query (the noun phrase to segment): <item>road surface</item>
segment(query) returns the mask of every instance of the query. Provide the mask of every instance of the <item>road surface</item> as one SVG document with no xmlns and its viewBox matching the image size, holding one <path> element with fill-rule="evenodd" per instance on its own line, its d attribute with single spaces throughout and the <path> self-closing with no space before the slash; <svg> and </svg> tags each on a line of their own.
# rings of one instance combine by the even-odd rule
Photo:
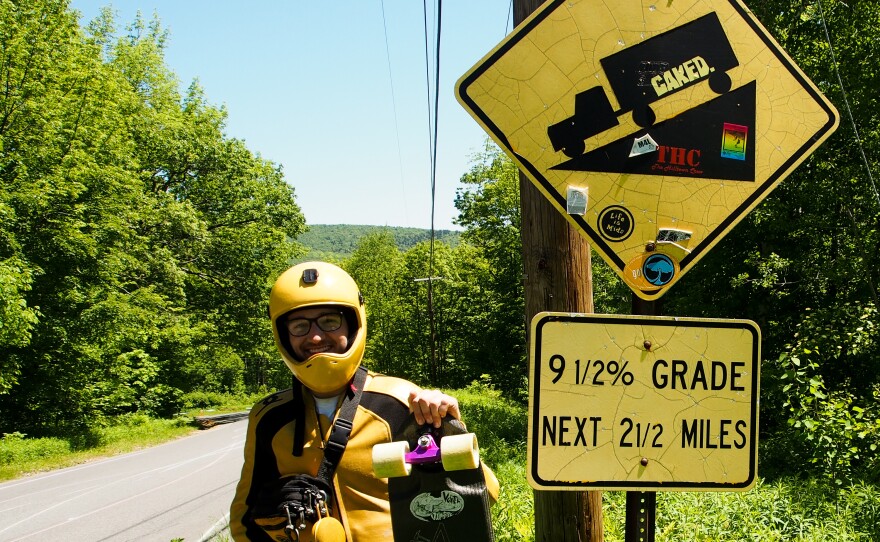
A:
<svg viewBox="0 0 880 542">
<path fill-rule="evenodd" d="M 220 425 L 156 447 L 0 484 L 0 542 L 60 540 L 75 542 L 165 542 L 182 539 L 187 542 L 196 542 L 209 538 L 211 533 L 224 526 L 243 460 L 242 453 L 247 420 Z"/>
</svg>

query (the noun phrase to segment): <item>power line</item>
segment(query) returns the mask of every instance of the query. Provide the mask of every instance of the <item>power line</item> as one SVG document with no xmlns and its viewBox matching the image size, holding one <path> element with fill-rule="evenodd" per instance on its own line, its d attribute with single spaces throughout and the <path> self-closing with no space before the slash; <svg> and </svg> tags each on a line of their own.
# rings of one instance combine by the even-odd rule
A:
<svg viewBox="0 0 880 542">
<path fill-rule="evenodd" d="M 408 206 L 405 191 L 405 184 L 403 180 L 403 172 L 402 155 L 400 141 L 400 134 L 393 80 L 390 55 L 390 49 L 388 39 L 388 33 L 386 16 L 384 8 L 384 0 L 380 0 L 382 18 L 385 43 L 387 64 L 388 68 L 389 82 L 391 89 L 391 97 L 398 154 L 399 172 L 399 179 L 401 187 L 401 195 L 404 203 L 403 207 L 405 215 L 405 221 L 409 225 L 408 210 Z"/>
<path fill-rule="evenodd" d="M 879 206 L 880 204 L 880 194 L 874 181 L 871 170 L 870 164 L 867 159 L 857 126 L 855 122 L 849 102 L 848 97 L 839 69 L 838 64 L 824 14 L 824 11 L 821 0 L 817 1 L 821 21 L 829 48 L 836 77 L 840 86 L 844 101 L 846 112 L 851 123 L 862 159 L 865 166 L 872 189 Z"/>
<path fill-rule="evenodd" d="M 436 181 L 439 113 L 439 82 L 442 6 L 442 0 L 437 0 L 435 12 L 435 29 L 436 38 L 434 52 L 434 84 L 432 89 L 431 80 L 427 17 L 427 0 L 423 0 L 424 26 L 425 38 L 426 75 L 428 102 L 431 202 L 429 261 L 428 277 L 432 276 L 434 271 L 434 253 L 436 232 L 435 227 L 436 192 Z M 433 281 L 428 280 L 428 309 L 430 326 L 431 358 L 431 368 L 432 372 L 437 366 L 436 362 L 435 325 L 433 298 Z M 431 106 L 433 100 L 433 113 Z"/>
</svg>

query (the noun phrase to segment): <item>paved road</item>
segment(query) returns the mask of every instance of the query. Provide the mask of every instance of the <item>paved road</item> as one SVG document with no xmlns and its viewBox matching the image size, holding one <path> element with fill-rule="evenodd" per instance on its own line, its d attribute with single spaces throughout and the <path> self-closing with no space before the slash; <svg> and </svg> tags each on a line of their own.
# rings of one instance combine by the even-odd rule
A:
<svg viewBox="0 0 880 542">
<path fill-rule="evenodd" d="M 243 420 L 213 427 L 182 439 L 141 451 L 0 484 L 0 542 L 60 540 L 75 542 L 167 542 L 175 539 L 196 542 L 205 538 L 212 529 L 224 525 L 242 463 L 242 451 L 247 421 Z"/>
</svg>

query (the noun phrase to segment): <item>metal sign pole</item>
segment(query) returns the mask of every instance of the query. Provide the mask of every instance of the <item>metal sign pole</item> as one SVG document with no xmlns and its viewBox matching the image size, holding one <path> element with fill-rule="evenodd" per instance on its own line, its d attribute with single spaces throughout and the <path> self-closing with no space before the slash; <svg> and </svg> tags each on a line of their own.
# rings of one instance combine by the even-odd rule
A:
<svg viewBox="0 0 880 542">
<path fill-rule="evenodd" d="M 643 492 L 627 491 L 626 495 L 625 530 L 625 542 L 655 542 L 656 511 L 656 492 Z M 632 315 L 661 316 L 662 310 L 660 300 L 648 301 L 632 294 Z"/>
<path fill-rule="evenodd" d="M 626 497 L 625 536 L 625 542 L 654 542 L 655 538 L 656 510 L 656 492 L 643 492 L 627 491 Z"/>
</svg>

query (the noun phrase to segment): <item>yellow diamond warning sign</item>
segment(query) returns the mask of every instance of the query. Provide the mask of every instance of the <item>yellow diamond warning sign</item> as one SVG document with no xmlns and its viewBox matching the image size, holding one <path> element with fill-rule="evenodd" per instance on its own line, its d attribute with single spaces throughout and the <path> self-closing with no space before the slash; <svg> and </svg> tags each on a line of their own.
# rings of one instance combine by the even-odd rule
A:
<svg viewBox="0 0 880 542">
<path fill-rule="evenodd" d="M 575 225 L 640 298 L 657 299 L 718 242 L 740 220 L 837 128 L 839 114 L 739 0 L 678 0 L 674 2 L 598 0 L 549 0 L 457 82 L 458 100 L 543 193 Z"/>
<path fill-rule="evenodd" d="M 535 489 L 607 489 L 743 491 L 755 485 L 757 472 L 760 331 L 754 321 L 556 313 L 538 313 L 532 321 L 531 336 L 528 450 L 528 480 Z"/>
</svg>

